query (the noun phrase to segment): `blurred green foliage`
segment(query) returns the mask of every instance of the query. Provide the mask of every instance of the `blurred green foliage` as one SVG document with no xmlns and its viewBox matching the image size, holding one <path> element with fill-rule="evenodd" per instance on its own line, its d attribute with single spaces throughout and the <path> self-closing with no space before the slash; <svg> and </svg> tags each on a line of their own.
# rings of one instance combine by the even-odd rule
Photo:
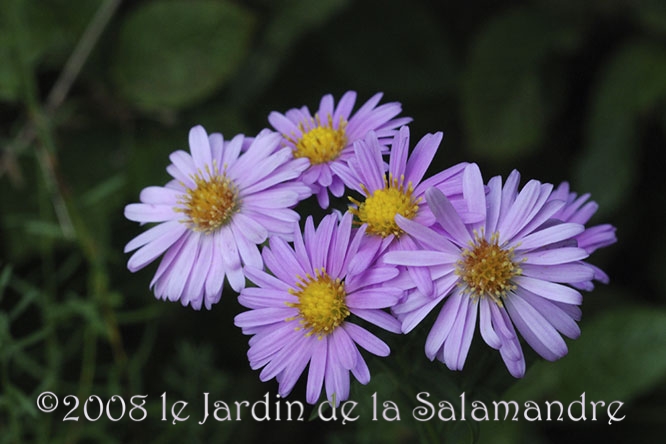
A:
<svg viewBox="0 0 666 444">
<path fill-rule="evenodd" d="M 666 431 L 663 406 L 666 401 L 666 234 L 666 180 L 666 5 L 660 0 L 490 2 L 303 0 L 214 1 L 210 0 L 82 0 L 4 0 L 0 6 L 0 229 L 0 442 L 259 442 L 296 442 L 318 436 L 325 442 L 523 442 L 658 441 Z M 142 229 L 123 218 L 123 206 L 136 201 L 142 187 L 165 183 L 169 152 L 186 147 L 188 129 L 198 122 L 229 137 L 240 131 L 252 135 L 267 125 L 268 112 L 306 105 L 314 108 L 324 93 L 340 94 L 349 89 L 357 90 L 361 101 L 382 90 L 387 101 L 402 101 L 405 115 L 413 117 L 412 138 L 443 129 L 446 135 L 434 165 L 440 169 L 462 160 L 479 162 L 486 178 L 518 168 L 524 177 L 556 182 L 568 180 L 579 193 L 590 192 L 601 208 L 593 223 L 611 222 L 618 227 L 618 244 L 594 255 L 591 260 L 609 273 L 612 283 L 584 296 L 581 339 L 569 342 L 570 354 L 555 364 L 528 355 L 528 372 L 518 383 L 507 374 L 498 355 L 475 338 L 464 372 L 453 373 L 424 357 L 423 342 L 432 318 L 407 337 L 384 336 L 393 349 L 393 359 L 368 359 L 373 377 L 369 386 L 351 385 L 360 420 L 343 425 L 315 418 L 302 422 L 257 422 L 246 416 L 241 422 L 199 424 L 205 391 L 214 400 L 261 400 L 267 392 L 275 400 L 275 382 L 262 383 L 246 362 L 247 340 L 233 325 L 233 316 L 241 310 L 229 288 L 211 312 L 195 312 L 175 304 L 155 301 L 148 288 L 154 266 L 133 275 L 126 270 L 123 246 Z M 576 400 L 584 390 L 589 398 L 624 401 L 625 420 L 619 423 L 440 422 L 416 422 L 411 415 L 417 392 L 428 391 L 433 400 L 457 400 L 463 391 L 469 399 Z M 103 400 L 146 394 L 147 420 L 89 420 L 65 421 L 65 395 L 75 395 L 82 403 L 92 394 Z M 192 419 L 176 424 L 161 419 L 163 393 L 171 403 L 182 399 L 191 404 Z M 401 421 L 372 421 L 373 393 L 379 403 L 392 399 L 400 408 Z M 61 405 L 50 415 L 36 409 L 37 396 L 47 390 L 58 395 Z M 304 401 L 303 381 L 289 398 Z"/>
</svg>

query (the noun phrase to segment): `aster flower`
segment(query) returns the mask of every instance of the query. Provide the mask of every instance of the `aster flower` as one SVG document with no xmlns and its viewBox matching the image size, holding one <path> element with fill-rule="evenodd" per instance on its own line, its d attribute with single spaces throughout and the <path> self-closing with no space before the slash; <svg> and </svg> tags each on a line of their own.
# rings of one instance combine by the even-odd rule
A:
<svg viewBox="0 0 666 444">
<path fill-rule="evenodd" d="M 323 383 L 329 400 L 342 401 L 349 397 L 350 371 L 359 382 L 366 384 L 370 379 L 370 373 L 358 346 L 377 356 L 388 356 L 389 347 L 369 331 L 355 323 L 353 315 L 390 331 L 400 332 L 400 325 L 391 315 L 381 309 L 394 305 L 401 293 L 400 289 L 375 285 L 397 276 L 395 266 L 378 265 L 372 262 L 373 257 L 359 253 L 359 247 L 364 235 L 364 227 L 352 232 L 352 214 L 346 213 L 339 222 L 336 215 L 326 215 L 316 230 L 311 217 L 307 219 L 303 235 L 296 226 L 293 249 L 281 238 L 271 238 L 269 246 L 262 250 L 264 262 L 272 274 L 251 266 L 245 267 L 246 276 L 259 287 L 248 287 L 241 291 L 239 302 L 250 310 L 236 316 L 235 323 L 245 334 L 252 335 L 248 356 L 252 369 L 263 368 L 259 376 L 262 381 L 277 378 L 280 396 L 287 396 L 309 363 L 306 397 L 308 403 L 314 404 L 319 398 Z M 349 265 L 353 258 L 363 263 L 363 271 L 355 274 L 349 273 Z"/>
<path fill-rule="evenodd" d="M 361 224 L 367 224 L 366 234 L 368 238 L 362 248 L 375 251 L 378 257 L 386 251 L 390 251 L 394 249 L 411 250 L 418 248 L 409 234 L 404 232 L 394 221 L 397 214 L 429 228 L 435 223 L 435 218 L 426 204 L 424 196 L 427 189 L 434 187 L 446 194 L 466 220 L 478 219 L 480 215 L 471 214 L 463 197 L 463 172 L 468 163 L 457 164 L 425 180 L 423 178 L 433 159 L 442 140 L 442 133 L 428 134 L 421 138 L 409 156 L 410 132 L 409 127 L 403 126 L 391 141 L 388 175 L 382 157 L 382 147 L 376 134 L 372 131 L 362 140 L 354 144 L 354 157 L 348 161 L 348 165 L 333 165 L 332 169 L 353 189 L 362 195 L 362 201 L 349 197 L 353 205 L 350 210 Z M 432 290 L 432 280 L 427 268 L 409 268 L 409 272 L 423 293 L 429 294 Z"/>
<path fill-rule="evenodd" d="M 561 335 L 574 339 L 579 336 L 581 294 L 575 289 L 563 284 L 588 281 L 594 276 L 593 268 L 581 261 L 589 255 L 585 249 L 567 245 L 585 230 L 580 223 L 553 221 L 553 216 L 565 206 L 562 200 L 549 200 L 553 186 L 532 180 L 518 193 L 519 175 L 514 170 L 503 187 L 500 176 L 489 180 L 487 195 L 480 191 L 481 174 L 474 164 L 465 173 L 466 189 L 473 190 L 466 198 L 477 210 L 485 212 L 481 223 L 464 223 L 448 199 L 437 189 L 426 191 L 426 199 L 444 233 L 440 233 L 399 216 L 395 217 L 399 226 L 420 241 L 424 250 L 388 252 L 384 259 L 388 263 L 428 267 L 435 281 L 436 293 L 434 298 L 421 294 L 418 289 L 413 290 L 404 301 L 394 307 L 394 313 L 402 322 L 403 332 L 409 332 L 430 312 L 442 303 L 440 312 L 427 338 L 425 350 L 428 359 L 438 358 L 454 371 L 463 368 L 478 318 L 481 336 L 490 347 L 498 349 L 510 373 L 516 377 L 523 377 L 525 370 L 525 362 L 516 329 L 536 352 L 547 360 L 557 360 L 567 353 L 567 346 Z"/>
<path fill-rule="evenodd" d="M 279 149 L 280 134 L 264 131 L 249 141 L 241 134 L 225 142 L 221 134 L 207 134 L 202 126 L 194 126 L 189 133 L 190 153 L 180 150 L 171 154 L 167 172 L 174 178 L 163 187 L 149 186 L 140 193 L 140 203 L 130 204 L 125 207 L 125 216 L 132 221 L 157 224 L 132 240 L 125 246 L 125 252 L 137 250 L 128 261 L 128 269 L 134 273 L 165 253 L 150 285 L 158 299 L 174 301 L 199 309 L 204 305 L 208 309 L 220 299 L 225 276 L 231 287 L 238 292 L 245 286 L 245 278 L 242 268 L 243 264 L 261 268 L 263 263 L 257 245 L 263 243 L 270 234 L 290 239 L 294 222 L 299 220 L 299 215 L 291 208 L 310 192 L 307 187 L 293 180 L 308 166 L 305 159 L 293 159 L 288 148 Z"/>
<path fill-rule="evenodd" d="M 411 121 L 411 118 L 395 118 L 401 111 L 401 105 L 395 101 L 377 106 L 383 94 L 379 93 L 371 98 L 354 113 L 352 112 L 356 99 L 356 92 L 348 91 L 342 97 L 336 107 L 332 95 L 324 95 L 317 111 L 313 117 L 308 108 L 292 109 L 283 114 L 276 112 L 271 112 L 268 119 L 273 128 L 284 136 L 284 144 L 292 149 L 295 158 L 308 158 L 310 165 L 300 179 L 311 188 L 322 208 L 328 208 L 329 202 L 328 189 L 336 197 L 342 197 L 345 185 L 331 168 L 333 165 L 346 163 L 353 154 L 353 143 L 363 138 L 370 131 L 375 131 L 380 139 L 391 136 L 396 128 Z"/>
<path fill-rule="evenodd" d="M 548 200 L 561 200 L 565 202 L 561 209 L 552 218 L 567 222 L 574 222 L 582 224 L 586 224 L 596 212 L 598 208 L 598 204 L 593 201 L 587 201 L 590 197 L 589 193 L 579 196 L 574 192 L 570 192 L 570 188 L 568 182 L 563 182 L 554 190 Z M 615 232 L 615 227 L 609 224 L 595 225 L 597 226 L 588 227 L 581 233 L 575 237 L 576 245 L 591 254 L 598 249 L 615 243 L 617 240 Z M 594 269 L 594 280 L 604 283 L 609 283 L 609 278 L 606 273 L 602 270 L 595 266 L 591 265 Z M 578 288 L 586 290 L 591 290 L 595 287 L 591 281 L 571 284 Z"/>
</svg>

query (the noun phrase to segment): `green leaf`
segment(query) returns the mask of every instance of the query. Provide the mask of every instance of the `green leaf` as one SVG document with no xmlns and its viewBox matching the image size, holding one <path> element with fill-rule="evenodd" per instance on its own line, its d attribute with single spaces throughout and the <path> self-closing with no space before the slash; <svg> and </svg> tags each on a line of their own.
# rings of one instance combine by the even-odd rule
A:
<svg viewBox="0 0 666 444">
<path fill-rule="evenodd" d="M 22 83 L 20 66 L 18 62 L 18 47 L 24 52 L 25 61 L 31 66 L 39 65 L 61 69 L 94 13 L 102 0 L 81 0 L 76 2 L 76 7 L 71 7 L 70 0 L 8 0 L 3 3 L 4 9 L 0 9 L 0 60 L 4 61 L 0 65 L 0 101 L 15 101 L 20 99 L 20 91 Z M 8 31 L 17 26 L 20 32 Z"/>
<path fill-rule="evenodd" d="M 548 398 L 566 401 L 578 399 L 584 391 L 588 399 L 628 402 L 661 382 L 666 375 L 666 311 L 646 308 L 626 308 L 621 310 L 610 311 L 582 325 L 582 336 L 575 341 L 569 343 L 569 354 L 555 363 L 543 361 L 538 362 L 529 369 L 525 377 L 507 391 L 504 398 L 516 400 Z"/>
<path fill-rule="evenodd" d="M 233 3 L 226 2 L 173 0 L 147 3 L 136 9 L 127 19 L 121 28 L 112 70 L 115 82 L 120 93 L 140 109 L 151 111 L 182 108 L 202 100 L 224 85 L 236 71 L 245 56 L 251 34 L 253 19 L 249 13 Z"/>
<path fill-rule="evenodd" d="M 576 170 L 576 183 L 579 190 L 591 193 L 600 206 L 600 214 L 611 211 L 630 195 L 638 173 L 638 133 L 640 116 L 649 111 L 666 97 L 666 50 L 662 47 L 639 43 L 634 43 L 626 46 L 617 53 L 603 72 L 594 95 L 586 138 L 584 151 Z"/>
<path fill-rule="evenodd" d="M 575 30 L 558 23 L 551 17 L 526 9 L 511 12 L 493 19 L 481 32 L 471 49 L 467 69 L 463 76 L 462 93 L 463 115 L 470 146 L 475 155 L 493 159 L 509 159 L 528 153 L 537 147 L 543 135 L 543 129 L 549 115 L 549 110 L 544 103 L 542 82 L 538 74 L 544 59 L 556 49 L 571 50 L 579 37 Z"/>
<path fill-rule="evenodd" d="M 0 64 L 0 100 L 7 101 L 13 101 L 19 99 L 21 85 L 20 70 L 17 65 L 12 45 L 12 40 L 10 32 L 0 32 L 0 60 L 5 61 Z M 3 23 L 0 23 L 1 28 Z"/>
</svg>

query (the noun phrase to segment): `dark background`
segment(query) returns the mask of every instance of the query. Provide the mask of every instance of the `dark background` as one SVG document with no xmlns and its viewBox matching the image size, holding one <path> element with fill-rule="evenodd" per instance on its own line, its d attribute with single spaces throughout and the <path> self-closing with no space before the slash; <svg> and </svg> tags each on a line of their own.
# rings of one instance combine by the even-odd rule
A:
<svg viewBox="0 0 666 444">
<path fill-rule="evenodd" d="M 479 2 L 308 0 L 201 1 L 5 0 L 0 7 L 0 229 L 0 441 L 15 442 L 338 442 L 592 442 L 657 442 L 666 433 L 666 212 L 664 171 L 666 166 L 666 1 L 628 0 Z M 570 354 L 552 364 L 527 351 L 527 376 L 518 382 L 509 376 L 498 354 L 476 337 L 463 372 L 453 373 L 424 357 L 423 342 L 432 318 L 407 337 L 384 336 L 394 352 L 387 360 L 367 357 L 373 378 L 369 386 L 351 385 L 359 419 L 344 425 L 312 418 L 309 406 L 303 422 L 257 422 L 245 411 L 240 421 L 200 424 L 204 391 L 214 400 L 276 401 L 276 382 L 261 383 L 246 361 L 247 340 L 233 324 L 233 317 L 242 310 L 230 288 L 209 313 L 155 300 L 148 287 L 155 264 L 133 275 L 127 271 L 123 246 L 143 229 L 123 218 L 124 205 L 137 201 L 142 187 L 165 184 L 169 152 L 187 147 L 187 130 L 198 123 L 229 138 L 240 132 L 252 136 L 268 125 L 267 113 L 307 105 L 314 111 L 322 95 L 330 92 L 338 99 L 349 88 L 359 92 L 358 106 L 378 91 L 403 104 L 403 114 L 412 117 L 412 145 L 427 132 L 444 131 L 444 139 L 431 173 L 463 160 L 477 162 L 486 178 L 520 169 L 524 183 L 531 178 L 556 183 L 567 180 L 578 193 L 590 192 L 601 207 L 592 222 L 617 225 L 618 243 L 594 254 L 590 261 L 608 272 L 612 282 L 584 295 L 581 339 L 569 342 Z M 563 401 L 620 400 L 625 420 L 609 425 L 605 411 L 585 421 L 416 422 L 412 417 L 417 392 L 429 391 L 431 401 L 448 400 L 458 407 L 461 392 L 470 400 Z M 147 420 L 85 420 L 82 403 L 92 394 L 106 402 L 113 394 L 128 399 L 147 394 Z M 188 401 L 191 419 L 175 425 L 161 420 L 163 392 L 169 405 L 178 400 Z M 61 406 L 52 414 L 40 412 L 35 401 L 43 390 L 57 393 Z M 69 409 L 62 403 L 69 393 L 81 400 L 77 421 L 61 421 Z M 401 421 L 381 420 L 381 402 L 391 399 L 400 409 Z M 288 399 L 305 403 L 303 380 Z M 379 421 L 372 421 L 372 393 L 379 403 Z M 318 211 L 310 200 L 298 208 L 303 215 Z M 89 403 L 93 419 L 100 410 Z"/>
</svg>

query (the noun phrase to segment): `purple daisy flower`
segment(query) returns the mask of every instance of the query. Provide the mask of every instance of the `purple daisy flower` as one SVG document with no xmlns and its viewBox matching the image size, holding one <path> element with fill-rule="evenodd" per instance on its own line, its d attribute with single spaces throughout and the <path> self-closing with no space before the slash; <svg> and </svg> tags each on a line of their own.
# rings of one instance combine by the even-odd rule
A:
<svg viewBox="0 0 666 444">
<path fill-rule="evenodd" d="M 320 206 L 325 209 L 329 206 L 328 189 L 335 197 L 340 197 L 344 194 L 345 184 L 330 167 L 337 164 L 345 164 L 353 154 L 353 143 L 363 138 L 370 131 L 375 131 L 380 139 L 391 136 L 396 128 L 410 122 L 411 118 L 394 118 L 402 111 L 400 103 L 392 102 L 377 106 L 382 96 L 380 92 L 371 98 L 354 113 L 352 112 L 356 99 L 356 92 L 348 91 L 342 96 L 336 108 L 332 94 L 325 95 L 321 100 L 318 110 L 313 117 L 308 108 L 292 109 L 283 114 L 276 112 L 271 112 L 268 119 L 273 128 L 284 136 L 284 144 L 292 149 L 295 158 L 308 158 L 310 165 L 300 179 L 311 188 L 313 194 L 316 194 Z"/>
<path fill-rule="evenodd" d="M 134 273 L 165 253 L 150 285 L 158 299 L 174 301 L 199 309 L 204 305 L 208 309 L 220 299 L 225 275 L 232 289 L 238 292 L 246 285 L 242 264 L 260 268 L 263 264 L 257 245 L 263 243 L 271 234 L 291 239 L 294 224 L 300 216 L 291 208 L 310 192 L 303 184 L 293 181 L 308 165 L 305 159 L 293 159 L 288 148 L 278 149 L 281 138 L 279 134 L 266 130 L 249 141 L 241 134 L 226 142 L 220 133 L 208 135 L 202 126 L 195 126 L 189 132 L 190 153 L 180 150 L 171 154 L 167 172 L 174 178 L 163 187 L 153 186 L 145 188 L 140 195 L 140 203 L 130 204 L 125 207 L 125 216 L 134 222 L 158 224 L 135 238 L 126 245 L 125 252 L 137 250 L 128 261 L 128 269 Z"/>
<path fill-rule="evenodd" d="M 425 351 L 429 359 L 437 358 L 453 370 L 462 370 L 471 343 L 478 317 L 481 336 L 488 345 L 499 351 L 510 373 L 515 377 L 523 377 L 525 370 L 525 361 L 515 328 L 536 352 L 549 361 L 559 359 L 567 353 L 567 346 L 561 335 L 574 339 L 581 333 L 576 321 L 580 320 L 582 296 L 576 289 L 563 285 L 590 280 L 594 274 L 593 268 L 580 260 L 588 256 L 587 250 L 568 243 L 585 230 L 580 223 L 554 221 L 553 217 L 566 204 L 560 200 L 549 200 L 553 186 L 532 180 L 518 193 L 519 174 L 514 171 L 503 186 L 500 176 L 489 180 L 487 196 L 482 190 L 482 178 L 477 166 L 473 164 L 465 175 L 466 189 L 476 190 L 465 197 L 477 210 L 485 212 L 482 221 L 470 224 L 463 221 L 445 195 L 435 189 L 426 191 L 426 199 L 444 233 L 440 233 L 397 215 L 398 225 L 417 239 L 425 247 L 420 251 L 397 251 L 387 253 L 384 259 L 388 263 L 428 267 L 435 281 L 436 293 L 434 297 L 425 296 L 417 289 L 412 290 L 406 299 L 394 307 L 394 313 L 402 322 L 402 332 L 409 332 L 431 311 L 443 301 L 442 308 L 426 340 Z"/>
<path fill-rule="evenodd" d="M 409 156 L 410 129 L 404 125 L 395 136 L 391 144 L 388 173 L 382 158 L 383 149 L 376 134 L 372 131 L 362 140 L 354 144 L 354 157 L 348 161 L 348 165 L 333 165 L 332 168 L 345 183 L 363 196 L 362 202 L 354 198 L 349 198 L 353 205 L 350 210 L 361 224 L 367 224 L 366 237 L 363 248 L 375 251 L 379 258 L 384 252 L 396 249 L 411 250 L 419 248 L 411 236 L 399 227 L 395 221 L 395 215 L 400 215 L 415 222 L 428 227 L 432 226 L 436 221 L 425 200 L 425 191 L 433 186 L 441 191 L 451 200 L 458 211 L 467 221 L 480 219 L 481 214 L 471 214 L 463 197 L 463 173 L 468 163 L 461 163 L 447 169 L 425 180 L 423 178 L 431 163 L 442 140 L 442 133 L 428 134 L 421 138 Z M 408 267 L 409 274 L 424 294 L 431 294 L 433 287 L 428 269 L 420 267 L 414 268 Z M 483 184 L 477 192 L 483 192 Z"/>
<path fill-rule="evenodd" d="M 573 222 L 582 224 L 586 224 L 596 212 L 598 208 L 598 204 L 593 201 L 588 201 L 590 195 L 589 193 L 579 196 L 574 192 L 570 192 L 569 183 L 563 182 L 552 193 L 549 200 L 560 200 L 565 202 L 564 206 L 552 217 L 558 219 L 564 222 Z M 608 246 L 616 242 L 616 228 L 609 224 L 602 224 L 587 228 L 581 233 L 575 237 L 577 246 L 584 249 L 590 254 L 600 248 Z M 591 265 L 594 269 L 594 280 L 604 283 L 609 283 L 609 276 L 599 268 L 595 266 Z M 590 291 L 594 288 L 592 281 L 571 284 L 578 288 Z"/>
<path fill-rule="evenodd" d="M 313 404 L 318 400 L 323 383 L 328 399 L 337 403 L 348 398 L 350 385 L 349 371 L 364 385 L 370 381 L 370 372 L 357 346 L 379 356 L 388 356 L 389 347 L 369 331 L 353 322 L 352 314 L 389 331 L 400 333 L 400 323 L 382 308 L 393 306 L 403 291 L 396 288 L 375 286 L 398 275 L 396 267 L 375 264 L 372 257 L 358 252 L 366 228 L 352 231 L 352 214 L 346 213 L 339 222 L 336 215 L 326 215 L 316 230 L 311 217 L 307 219 L 303 235 L 296 226 L 293 249 L 281 238 L 270 238 L 270 247 L 265 247 L 262 252 L 264 262 L 271 274 L 249 265 L 245 270 L 247 277 L 259 286 L 243 289 L 238 301 L 250 310 L 236 316 L 235 323 L 245 334 L 252 335 L 248 356 L 252 369 L 263 368 L 260 375 L 262 381 L 277 378 L 280 396 L 287 396 L 309 363 L 306 397 L 308 403 Z M 354 274 L 349 273 L 349 265 L 352 259 L 362 262 L 362 272 Z"/>
</svg>

